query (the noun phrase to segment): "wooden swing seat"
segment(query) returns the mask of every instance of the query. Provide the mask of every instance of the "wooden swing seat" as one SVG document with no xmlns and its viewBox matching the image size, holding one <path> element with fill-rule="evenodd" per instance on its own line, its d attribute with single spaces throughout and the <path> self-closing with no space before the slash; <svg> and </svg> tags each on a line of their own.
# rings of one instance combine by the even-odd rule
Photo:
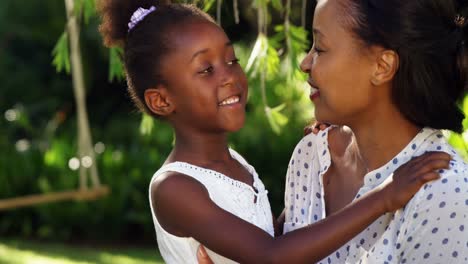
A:
<svg viewBox="0 0 468 264">
<path fill-rule="evenodd" d="M 57 202 L 61 201 L 70 200 L 84 201 L 95 200 L 101 197 L 106 196 L 109 192 L 109 188 L 104 185 L 98 186 L 100 187 L 87 188 L 70 191 L 57 192 L 44 194 L 32 195 L 25 196 L 17 198 L 1 199 L 0 202 L 0 211 L 15 209 L 21 207 L 31 206 L 46 203 Z"/>
</svg>

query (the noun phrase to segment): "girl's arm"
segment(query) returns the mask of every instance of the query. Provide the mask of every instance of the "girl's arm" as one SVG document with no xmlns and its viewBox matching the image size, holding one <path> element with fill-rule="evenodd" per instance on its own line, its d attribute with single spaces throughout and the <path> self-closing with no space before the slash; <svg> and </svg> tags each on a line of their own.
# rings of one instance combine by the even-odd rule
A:
<svg viewBox="0 0 468 264">
<path fill-rule="evenodd" d="M 275 237 L 279 236 L 283 234 L 283 226 L 285 222 L 285 213 L 284 208 L 282 212 L 280 215 L 276 220 L 273 214 L 273 219 L 275 231 Z"/>
<path fill-rule="evenodd" d="M 202 244 L 221 255 L 241 263 L 307 263 L 319 261 L 331 253 L 359 233 L 384 213 L 393 211 L 405 205 L 425 182 L 436 179 L 439 175 L 434 171 L 443 168 L 447 168 L 450 158 L 449 154 L 438 152 L 432 152 L 421 156 L 403 165 L 395 172 L 393 181 L 380 190 L 370 193 L 347 207 L 319 222 L 276 238 L 272 237 L 261 229 L 222 209 L 212 202 L 207 191 L 200 183 L 193 179 L 178 173 L 171 173 L 155 182 L 152 187 L 152 201 L 158 221 L 165 230 L 172 234 L 182 237 L 193 237 Z"/>
</svg>

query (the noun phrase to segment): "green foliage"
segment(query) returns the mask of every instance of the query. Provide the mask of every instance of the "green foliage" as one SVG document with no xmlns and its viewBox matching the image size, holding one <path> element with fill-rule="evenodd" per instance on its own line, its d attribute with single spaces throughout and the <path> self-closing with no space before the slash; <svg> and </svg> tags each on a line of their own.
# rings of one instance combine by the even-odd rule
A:
<svg viewBox="0 0 468 264">
<path fill-rule="evenodd" d="M 282 104 L 274 108 L 267 107 L 265 111 L 266 111 L 267 118 L 270 125 L 273 130 L 276 134 L 280 134 L 281 132 L 281 128 L 285 126 L 288 123 L 289 119 L 283 114 L 280 112 L 285 108 L 285 104 Z"/>
<path fill-rule="evenodd" d="M 153 130 L 154 126 L 154 118 L 146 114 L 142 114 L 142 120 L 140 126 L 140 133 L 143 135 L 150 135 Z"/>
<path fill-rule="evenodd" d="M 259 74 L 265 70 L 266 76 L 272 78 L 278 73 L 279 69 L 280 59 L 277 50 L 269 44 L 269 40 L 267 36 L 261 33 L 257 37 L 254 47 L 248 60 L 248 63 L 245 70 L 249 73 L 251 77 L 256 78 Z"/>
<path fill-rule="evenodd" d="M 205 0 L 204 2 L 203 0 L 202 9 L 205 13 L 206 12 L 210 11 L 212 7 L 216 2 L 216 0 Z"/>
<path fill-rule="evenodd" d="M 123 64 L 122 61 L 123 49 L 118 47 L 114 47 L 109 49 L 109 82 L 111 82 L 115 80 L 120 81 L 122 81 L 125 77 Z"/>
<path fill-rule="evenodd" d="M 66 73 L 70 73 L 70 57 L 68 41 L 68 36 L 67 31 L 63 32 L 56 44 L 54 48 L 52 53 L 53 55 L 53 60 L 52 64 L 56 67 L 56 72 L 60 72 L 65 69 Z"/>
<path fill-rule="evenodd" d="M 449 138 L 449 142 L 464 158 L 468 160 L 468 118 L 463 119 L 463 131 L 465 131 L 461 134 L 456 133 L 449 131 L 445 131 L 444 135 L 445 134 Z M 465 115 L 466 116 L 468 117 L 468 96 L 465 96 L 465 97 L 461 105 L 461 108 Z"/>
<path fill-rule="evenodd" d="M 95 0 L 76 0 L 75 3 L 75 15 L 78 17 L 83 17 L 84 19 L 84 23 L 87 25 L 92 17 L 96 15 L 96 5 Z"/>
<path fill-rule="evenodd" d="M 290 81 L 301 77 L 300 68 L 300 59 L 302 58 L 302 54 L 306 51 L 309 46 L 308 36 L 307 32 L 304 28 L 292 25 L 287 22 L 287 26 L 283 25 L 279 25 L 275 26 L 275 31 L 276 33 L 270 40 L 271 45 L 277 49 L 281 49 L 286 42 L 287 49 L 285 57 L 285 66 L 282 70 L 286 71 L 288 77 Z"/>
</svg>

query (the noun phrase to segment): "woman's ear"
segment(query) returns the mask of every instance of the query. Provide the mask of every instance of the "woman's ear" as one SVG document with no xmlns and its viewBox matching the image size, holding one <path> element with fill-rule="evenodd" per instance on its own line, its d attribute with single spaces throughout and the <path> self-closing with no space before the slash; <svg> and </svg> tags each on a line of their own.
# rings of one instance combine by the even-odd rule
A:
<svg viewBox="0 0 468 264">
<path fill-rule="evenodd" d="M 373 85 L 377 86 L 381 85 L 390 81 L 394 78 L 397 71 L 399 67 L 399 56 L 395 51 L 386 49 L 382 49 L 378 51 L 376 59 L 377 59 L 376 68 L 373 74 L 371 81 Z"/>
<path fill-rule="evenodd" d="M 147 89 L 144 94 L 145 102 L 150 111 L 160 116 L 167 116 L 174 112 L 174 105 L 167 90 L 164 86 L 159 86 L 161 87 Z"/>
</svg>

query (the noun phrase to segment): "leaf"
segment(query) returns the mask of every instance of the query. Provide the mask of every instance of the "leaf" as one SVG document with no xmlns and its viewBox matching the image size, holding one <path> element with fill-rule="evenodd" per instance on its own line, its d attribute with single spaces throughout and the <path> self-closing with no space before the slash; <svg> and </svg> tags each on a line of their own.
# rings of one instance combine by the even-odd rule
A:
<svg viewBox="0 0 468 264">
<path fill-rule="evenodd" d="M 57 72 L 61 72 L 64 68 L 66 72 L 66 73 L 70 73 L 70 58 L 68 40 L 68 35 L 66 31 L 64 31 L 57 42 L 52 52 L 53 58 L 52 64 L 55 66 Z"/>
<path fill-rule="evenodd" d="M 96 5 L 95 0 L 75 0 L 74 10 L 75 16 L 79 18 L 83 15 L 85 24 L 89 23 L 90 18 L 96 14 Z"/>
<path fill-rule="evenodd" d="M 206 0 L 204 1 L 203 2 L 203 10 L 204 12 L 208 12 L 216 1 L 217 0 Z"/>
<path fill-rule="evenodd" d="M 280 112 L 281 111 L 285 108 L 285 104 L 282 104 L 274 108 L 266 107 L 265 110 L 268 121 L 274 133 L 279 134 L 280 134 L 283 127 L 288 123 L 289 119 L 285 115 Z"/>
<path fill-rule="evenodd" d="M 260 33 L 258 36 L 253 49 L 247 63 L 246 70 L 248 72 L 253 76 L 255 76 L 257 72 L 265 70 L 267 77 L 273 77 L 273 75 L 277 74 L 279 70 L 280 60 L 279 55 L 275 48 L 269 45 L 269 40 L 264 34 Z"/>
<path fill-rule="evenodd" d="M 271 1 L 273 8 L 279 11 L 283 11 L 283 5 L 281 1 L 282 0 L 271 0 Z"/>
<path fill-rule="evenodd" d="M 84 5 L 83 0 L 76 0 L 74 3 L 74 14 L 76 17 L 80 17 L 82 12 L 83 6 Z"/>
<path fill-rule="evenodd" d="M 140 133 L 143 135 L 150 135 L 154 127 L 154 121 L 153 117 L 149 116 L 149 115 L 144 113 L 142 116 L 142 120 L 140 124 Z"/>
<path fill-rule="evenodd" d="M 113 80 L 116 79 L 119 81 L 123 80 L 125 76 L 124 72 L 123 61 L 122 63 L 123 50 L 122 48 L 114 47 L 109 49 L 109 82 L 115 81 Z"/>
<path fill-rule="evenodd" d="M 258 57 L 264 56 L 265 54 L 265 42 L 267 42 L 266 36 L 264 34 L 260 33 L 258 36 L 253 48 L 246 67 L 246 71 L 250 71 L 250 70 L 254 64 Z"/>
<path fill-rule="evenodd" d="M 88 24 L 91 17 L 95 15 L 96 13 L 96 9 L 95 0 L 81 0 L 83 3 L 83 13 L 85 24 Z"/>
</svg>

